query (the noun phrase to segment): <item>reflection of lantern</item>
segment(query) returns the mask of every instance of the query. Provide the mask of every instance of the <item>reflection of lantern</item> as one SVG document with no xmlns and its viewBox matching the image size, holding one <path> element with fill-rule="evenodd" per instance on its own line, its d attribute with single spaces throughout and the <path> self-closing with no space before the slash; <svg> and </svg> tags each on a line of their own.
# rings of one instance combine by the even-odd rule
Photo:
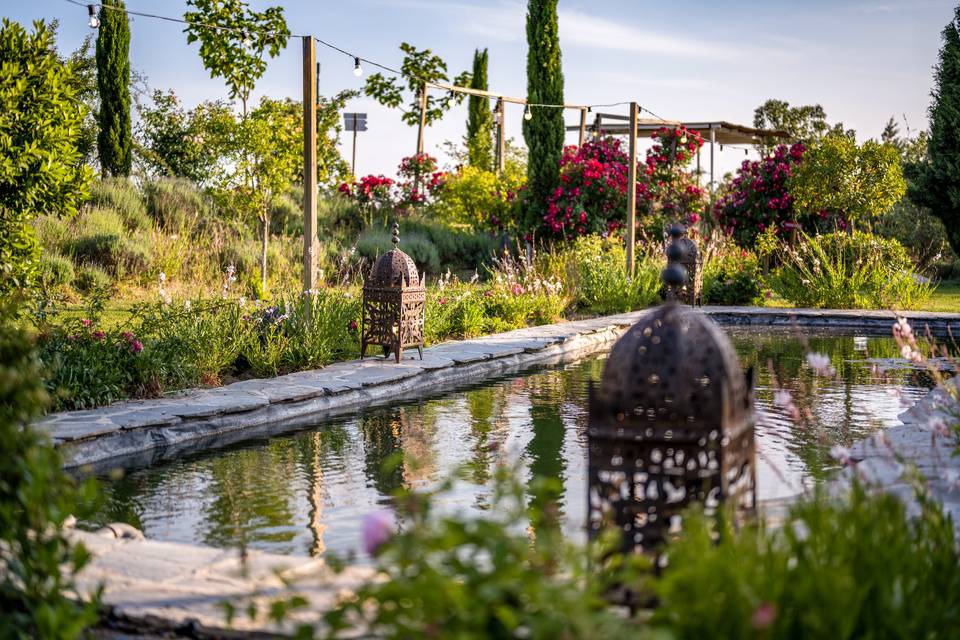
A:
<svg viewBox="0 0 960 640">
<path fill-rule="evenodd" d="M 623 535 L 625 548 L 651 551 L 666 538 L 671 528 L 679 527 L 679 512 L 693 501 L 701 502 L 710 513 L 723 499 L 750 513 L 756 502 L 754 425 L 755 421 L 752 394 L 752 373 L 744 376 L 729 338 L 708 318 L 698 311 L 670 301 L 642 317 L 613 347 L 598 388 L 590 388 L 589 426 L 588 525 L 591 536 L 599 533 L 606 524 L 615 524 Z M 674 265 L 664 274 L 668 284 L 680 282 L 682 274 Z"/>
<path fill-rule="evenodd" d="M 668 264 L 681 264 L 688 275 L 681 285 L 668 285 L 667 290 L 668 299 L 675 300 L 692 306 L 701 304 L 702 275 L 702 265 L 696 243 L 686 235 L 686 229 L 682 225 L 676 224 L 670 227 L 668 231 L 671 238 L 671 243 L 667 248 Z"/>
<path fill-rule="evenodd" d="M 404 348 L 415 346 L 423 358 L 424 334 L 425 287 L 421 285 L 415 262 L 397 247 L 399 240 L 399 225 L 394 223 L 392 239 L 394 248 L 381 256 L 374 265 L 363 287 L 363 298 L 361 328 L 361 359 L 365 356 L 367 345 L 381 345 L 386 356 L 394 352 L 396 362 L 400 362 Z"/>
</svg>

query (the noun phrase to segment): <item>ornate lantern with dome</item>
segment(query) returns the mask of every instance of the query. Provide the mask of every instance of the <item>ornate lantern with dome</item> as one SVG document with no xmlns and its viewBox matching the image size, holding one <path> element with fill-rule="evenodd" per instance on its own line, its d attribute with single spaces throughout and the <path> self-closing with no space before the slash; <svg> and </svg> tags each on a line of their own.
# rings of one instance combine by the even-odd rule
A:
<svg viewBox="0 0 960 640">
<path fill-rule="evenodd" d="M 368 345 L 381 345 L 385 357 L 393 353 L 398 364 L 405 348 L 416 347 L 422 360 L 424 341 L 424 318 L 426 293 L 413 259 L 398 248 L 399 240 L 399 225 L 395 223 L 392 230 L 393 249 L 385 253 L 377 260 L 364 284 L 361 323 L 361 358 L 365 357 Z"/>
<path fill-rule="evenodd" d="M 613 347 L 599 385 L 590 389 L 588 428 L 588 530 L 593 537 L 610 524 L 622 532 L 625 549 L 652 552 L 680 527 L 680 512 L 692 502 L 702 503 L 707 511 L 715 511 L 723 500 L 735 506 L 741 515 L 754 511 L 756 499 L 753 386 L 751 370 L 744 374 L 730 340 L 713 321 L 695 309 L 670 301 L 644 315 Z M 663 271 L 666 286 L 682 286 L 686 273 L 675 263 Z"/>
</svg>

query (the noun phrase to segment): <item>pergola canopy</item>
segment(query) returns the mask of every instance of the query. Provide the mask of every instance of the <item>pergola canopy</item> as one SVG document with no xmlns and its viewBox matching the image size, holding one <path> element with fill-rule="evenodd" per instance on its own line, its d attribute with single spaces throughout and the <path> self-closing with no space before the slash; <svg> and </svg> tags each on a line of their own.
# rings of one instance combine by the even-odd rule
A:
<svg viewBox="0 0 960 640">
<path fill-rule="evenodd" d="M 722 121 L 692 121 L 684 122 L 638 118 L 636 136 L 640 138 L 650 138 L 656 131 L 665 126 L 683 126 L 688 129 L 697 131 L 707 140 L 711 139 L 711 131 L 713 135 L 713 140 L 718 144 L 745 144 L 754 145 L 770 139 L 790 139 L 790 134 L 783 131 L 758 129 Z M 588 127 L 590 131 L 604 135 L 628 135 L 630 131 L 629 118 L 622 115 L 597 113 L 593 124 Z M 579 131 L 579 125 L 567 126 L 567 131 Z"/>
</svg>

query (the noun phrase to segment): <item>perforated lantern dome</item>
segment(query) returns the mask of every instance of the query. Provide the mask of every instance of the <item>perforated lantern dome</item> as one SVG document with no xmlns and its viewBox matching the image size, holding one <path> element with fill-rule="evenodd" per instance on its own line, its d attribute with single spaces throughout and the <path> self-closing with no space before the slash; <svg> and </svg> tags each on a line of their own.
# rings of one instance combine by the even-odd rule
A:
<svg viewBox="0 0 960 640">
<path fill-rule="evenodd" d="M 406 347 L 417 347 L 422 360 L 424 341 L 424 317 L 426 294 L 413 259 L 398 248 L 399 240 L 399 225 L 394 223 L 392 235 L 393 249 L 385 253 L 376 262 L 364 283 L 361 326 L 361 359 L 365 356 L 369 345 L 381 345 L 385 356 L 393 353 L 398 364 Z"/>
<path fill-rule="evenodd" d="M 625 546 L 647 551 L 655 549 L 678 524 L 679 513 L 690 503 L 698 500 L 710 511 L 726 498 L 744 510 L 752 510 L 755 502 L 754 437 L 755 419 L 751 381 L 744 375 L 732 344 L 716 324 L 696 309 L 669 302 L 647 314 L 616 343 L 608 358 L 600 384 L 591 389 L 588 429 L 589 453 L 588 507 L 590 535 L 598 533 L 606 523 L 614 523 L 623 533 Z"/>
<path fill-rule="evenodd" d="M 697 245 L 687 234 L 687 229 L 683 225 L 673 224 L 668 230 L 671 241 L 666 250 L 666 254 L 669 263 L 678 263 L 684 267 L 687 275 L 687 280 L 678 286 L 667 286 L 668 298 L 693 306 L 701 304 L 702 276 L 702 262 Z"/>
</svg>

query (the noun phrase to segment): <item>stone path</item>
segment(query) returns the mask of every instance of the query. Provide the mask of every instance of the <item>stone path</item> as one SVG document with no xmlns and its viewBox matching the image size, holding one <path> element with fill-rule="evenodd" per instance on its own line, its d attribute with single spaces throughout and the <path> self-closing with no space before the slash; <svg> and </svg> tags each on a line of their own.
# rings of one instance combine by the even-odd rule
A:
<svg viewBox="0 0 960 640">
<path fill-rule="evenodd" d="M 375 578 L 374 570 L 366 567 L 348 566 L 336 573 L 321 560 L 249 551 L 245 562 L 241 562 L 238 551 L 147 540 L 128 540 L 73 530 L 72 539 L 83 543 L 92 555 L 92 561 L 76 578 L 80 593 L 91 593 L 103 584 L 104 627 L 134 629 L 138 632 L 172 632 L 178 637 L 203 638 L 243 637 L 248 638 L 272 637 L 276 634 L 289 634 L 299 624 L 309 624 L 319 629 L 323 612 L 331 610 L 338 598 L 354 591 L 363 583 Z M 265 618 L 270 602 L 296 593 L 307 599 L 308 606 L 292 614 L 285 626 L 281 627 Z M 228 624 L 224 605 L 229 600 L 238 609 L 232 623 Z M 252 602 L 258 607 L 259 617 L 253 620 L 246 614 L 246 605 Z M 117 634 L 104 632 L 101 637 L 121 637 Z"/>
<path fill-rule="evenodd" d="M 89 466 L 94 472 L 118 464 L 140 466 L 178 457 L 185 451 L 223 446 L 239 440 L 298 429 L 333 415 L 349 413 L 363 406 L 414 398 L 538 365 L 576 359 L 605 349 L 629 326 L 636 322 L 645 311 L 522 329 L 475 339 L 441 344 L 425 349 L 423 361 L 408 353 L 400 365 L 379 357 L 333 364 L 320 370 L 300 372 L 270 379 L 247 380 L 218 388 L 185 391 L 163 399 L 120 402 L 103 408 L 47 415 L 37 425 L 49 433 L 64 455 L 67 467 Z M 802 310 L 743 307 L 708 307 L 703 310 L 724 326 L 826 328 L 888 335 L 895 316 L 891 312 Z M 939 336 L 955 330 L 960 335 L 960 314 L 906 313 L 918 332 L 925 326 Z"/>
</svg>

